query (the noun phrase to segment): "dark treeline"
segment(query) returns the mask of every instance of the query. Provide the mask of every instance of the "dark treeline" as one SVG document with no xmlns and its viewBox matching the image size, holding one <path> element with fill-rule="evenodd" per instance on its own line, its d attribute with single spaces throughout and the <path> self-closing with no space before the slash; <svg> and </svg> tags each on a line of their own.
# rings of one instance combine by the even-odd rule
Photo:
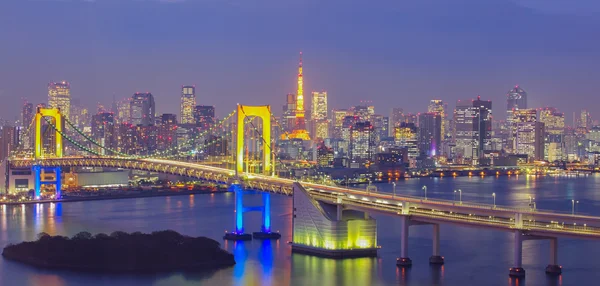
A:
<svg viewBox="0 0 600 286">
<path fill-rule="evenodd" d="M 171 230 L 166 230 L 147 234 L 139 232 L 129 233 L 117 231 L 109 235 L 100 232 L 94 236 L 88 232 L 81 232 L 70 238 L 63 236 L 51 236 L 45 233 L 39 233 L 37 241 L 21 243 L 5 247 L 2 254 L 5 258 L 41 267 L 60 268 L 78 270 L 130 272 L 128 271 L 200 271 L 231 266 L 235 264 L 233 255 L 220 248 L 220 244 L 216 241 L 205 237 L 193 237 L 185 236 Z"/>
</svg>

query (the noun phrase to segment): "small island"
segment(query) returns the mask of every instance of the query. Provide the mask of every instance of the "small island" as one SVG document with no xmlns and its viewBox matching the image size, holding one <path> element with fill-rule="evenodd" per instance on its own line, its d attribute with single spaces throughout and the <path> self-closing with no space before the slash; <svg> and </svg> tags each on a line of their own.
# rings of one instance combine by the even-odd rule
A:
<svg viewBox="0 0 600 286">
<path fill-rule="evenodd" d="M 45 233 L 40 233 L 36 241 L 11 244 L 5 247 L 2 254 L 5 258 L 39 267 L 85 271 L 136 272 L 190 271 L 199 272 L 232 266 L 236 263 L 232 254 L 220 248 L 219 242 L 205 237 L 190 237 L 171 230 L 153 232 L 149 234 L 139 232 L 129 233 L 117 231 L 109 235 L 102 233 L 94 235 L 88 232 L 81 232 L 70 238 L 63 236 L 51 236 Z"/>
</svg>

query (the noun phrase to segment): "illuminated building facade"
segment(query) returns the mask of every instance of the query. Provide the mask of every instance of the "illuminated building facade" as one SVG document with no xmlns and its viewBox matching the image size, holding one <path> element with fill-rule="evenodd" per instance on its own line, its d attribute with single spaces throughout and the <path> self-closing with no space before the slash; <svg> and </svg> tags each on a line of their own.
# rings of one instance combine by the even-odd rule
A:
<svg viewBox="0 0 600 286">
<path fill-rule="evenodd" d="M 162 114 L 160 120 L 160 124 L 158 127 L 158 135 L 157 150 L 162 151 L 175 148 L 177 145 L 177 120 L 175 114 Z"/>
<path fill-rule="evenodd" d="M 32 140 L 31 140 L 33 132 L 33 128 L 29 128 L 35 123 L 33 122 L 34 116 L 34 108 L 32 103 L 25 102 L 22 109 L 21 116 L 21 126 L 23 127 L 21 137 L 21 147 L 25 149 L 30 149 L 32 146 Z"/>
<path fill-rule="evenodd" d="M 577 120 L 577 127 L 583 130 L 589 131 L 591 128 L 593 124 L 593 122 L 589 112 L 585 109 L 584 109 L 580 111 L 579 117 Z"/>
<path fill-rule="evenodd" d="M 455 146 L 453 152 L 456 156 L 458 163 L 474 165 L 478 165 L 480 159 L 483 155 L 483 150 L 491 150 L 492 126 L 492 102 L 481 100 L 479 96 L 476 100 L 459 100 L 454 111 L 455 137 Z"/>
<path fill-rule="evenodd" d="M 215 122 L 215 106 L 197 105 L 199 106 L 195 106 L 193 114 L 194 120 L 195 125 L 202 130 L 208 130 Z"/>
<path fill-rule="evenodd" d="M 519 124 L 523 123 L 532 122 L 537 122 L 537 111 L 534 109 L 520 109 L 518 110 L 514 110 L 512 114 L 511 127 L 511 145 L 512 143 L 511 149 L 515 154 L 519 154 L 517 148 L 517 135 Z"/>
<path fill-rule="evenodd" d="M 294 128 L 296 120 L 296 98 L 294 94 L 287 94 L 286 97 L 286 103 L 283 107 L 283 112 L 282 119 L 281 123 L 282 127 L 286 132 L 291 133 Z"/>
<path fill-rule="evenodd" d="M 19 144 L 18 135 L 18 129 L 13 126 L 6 125 L 1 127 L 0 138 L 0 161 L 2 161 L 10 156 L 11 152 L 12 151 L 16 150 Z"/>
<path fill-rule="evenodd" d="M 115 133 L 115 124 L 114 113 L 105 112 L 94 115 L 92 119 L 92 138 L 104 147 L 110 149 L 116 149 L 117 143 Z M 93 146 L 96 150 L 98 152 L 103 155 L 113 155 L 108 152 L 104 149 L 97 146 Z"/>
<path fill-rule="evenodd" d="M 549 107 L 541 110 L 540 111 L 539 121 L 544 123 L 545 129 L 545 160 L 550 162 L 559 161 L 565 159 L 565 145 L 564 138 L 565 122 L 564 113 L 559 112 L 556 108 Z"/>
<path fill-rule="evenodd" d="M 447 115 L 446 110 L 447 104 L 445 104 L 442 100 L 438 99 L 432 99 L 434 100 L 430 100 L 430 102 L 428 106 L 428 112 L 430 113 L 434 113 L 438 115 L 440 115 L 441 121 L 440 129 L 441 131 L 441 139 L 443 140 L 447 133 Z"/>
<path fill-rule="evenodd" d="M 514 125 L 513 123 L 514 119 L 513 113 L 521 109 L 527 109 L 527 92 L 517 85 L 507 92 L 507 98 L 506 121 L 507 126 L 509 142 L 507 142 L 507 146 L 508 151 L 514 150 L 515 142 L 514 144 L 515 133 Z"/>
<path fill-rule="evenodd" d="M 60 82 L 52 82 L 48 84 L 48 106 L 51 108 L 59 108 L 62 115 L 66 117 L 66 118 L 70 118 L 71 101 L 70 84 L 65 81 Z"/>
<path fill-rule="evenodd" d="M 293 139 L 310 140 L 310 136 L 306 129 L 305 114 L 304 106 L 303 83 L 303 71 L 302 52 L 300 52 L 300 59 L 298 71 L 298 88 L 296 96 L 295 124 L 291 134 L 281 139 L 287 139 L 287 137 Z"/>
<path fill-rule="evenodd" d="M 350 111 L 343 109 L 334 109 L 332 112 L 332 119 L 331 128 L 329 133 L 331 138 L 341 139 L 342 137 L 342 128 L 344 120 L 345 117 L 350 115 Z"/>
<path fill-rule="evenodd" d="M 180 122 L 183 124 L 191 124 L 196 122 L 194 116 L 194 109 L 196 105 L 196 99 L 195 86 L 183 86 L 181 94 L 180 115 Z"/>
<path fill-rule="evenodd" d="M 436 112 L 430 112 L 426 113 L 419 114 L 419 121 L 418 136 L 419 150 L 420 154 L 423 154 L 429 156 L 435 156 L 440 154 L 442 132 L 441 131 L 442 122 L 442 118 L 440 114 Z"/>
<path fill-rule="evenodd" d="M 318 147 L 317 150 L 317 165 L 320 167 L 333 167 L 334 156 L 334 152 L 332 148 L 327 147 L 324 142 L 321 142 Z"/>
<path fill-rule="evenodd" d="M 327 91 L 321 92 L 312 92 L 311 111 L 311 118 L 312 122 L 311 127 L 312 131 L 312 136 L 316 141 L 321 141 L 329 137 L 329 125 L 328 114 L 327 95 Z"/>
<path fill-rule="evenodd" d="M 130 123 L 135 126 L 153 126 L 155 123 L 155 104 L 153 95 L 150 93 L 142 93 L 136 92 L 132 97 L 130 104 Z"/>
<path fill-rule="evenodd" d="M 376 145 L 374 141 L 374 128 L 368 120 L 364 122 L 356 122 L 352 127 L 350 131 L 351 135 L 350 140 L 350 160 L 351 164 L 357 164 L 360 166 L 368 166 L 371 161 L 372 161 Z"/>
<path fill-rule="evenodd" d="M 394 142 L 396 146 L 406 149 L 407 159 L 414 159 L 419 156 L 418 139 L 417 140 L 418 132 L 417 128 L 414 123 L 401 122 L 399 126 L 394 128 Z"/>
</svg>

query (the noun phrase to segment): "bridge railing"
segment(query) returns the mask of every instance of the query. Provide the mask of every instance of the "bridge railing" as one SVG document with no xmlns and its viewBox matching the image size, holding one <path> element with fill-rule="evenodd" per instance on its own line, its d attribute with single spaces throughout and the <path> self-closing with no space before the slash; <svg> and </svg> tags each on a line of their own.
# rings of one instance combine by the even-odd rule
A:
<svg viewBox="0 0 600 286">
<path fill-rule="evenodd" d="M 361 195 L 370 196 L 372 195 L 388 199 L 400 201 L 404 200 L 426 204 L 431 204 L 433 205 L 438 204 L 444 206 L 457 206 L 482 209 L 483 210 L 503 211 L 510 212 L 526 213 L 533 214 L 542 215 L 546 214 L 551 215 L 553 214 L 562 215 L 574 218 L 595 219 L 600 220 L 600 217 L 584 214 L 572 214 L 572 212 L 551 210 L 527 207 L 514 207 L 481 203 L 468 202 L 457 200 L 448 200 L 433 198 L 428 198 L 426 199 L 422 196 L 400 195 L 387 192 L 375 191 L 369 191 L 365 189 L 347 188 L 337 187 L 338 191 L 343 193 L 345 189 L 352 192 L 357 192 Z"/>
</svg>

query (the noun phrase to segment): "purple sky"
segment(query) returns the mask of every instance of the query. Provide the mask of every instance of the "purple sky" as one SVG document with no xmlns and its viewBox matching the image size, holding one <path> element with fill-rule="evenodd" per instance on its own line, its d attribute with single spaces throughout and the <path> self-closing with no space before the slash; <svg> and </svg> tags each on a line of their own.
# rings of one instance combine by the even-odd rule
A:
<svg viewBox="0 0 600 286">
<path fill-rule="evenodd" d="M 305 62 L 305 93 L 315 90 L 328 90 L 331 108 L 342 108 L 359 104 L 359 100 L 372 100 L 378 113 L 388 115 L 390 107 L 400 107 L 413 112 L 425 111 L 429 99 L 438 98 L 447 101 L 452 109 L 456 100 L 477 97 L 493 100 L 495 115 L 504 117 L 505 93 L 517 83 L 529 93 L 529 107 L 556 106 L 569 115 L 584 107 L 599 118 L 597 96 L 600 89 L 600 1 L 590 0 L 381 0 L 377 1 L 315 0 L 182 0 L 178 1 L 140 0 L 1 0 L 0 5 L 0 118 L 15 119 L 23 97 L 35 103 L 46 101 L 46 86 L 49 81 L 69 80 L 72 86 L 72 96 L 91 108 L 99 102 L 109 106 L 114 94 L 118 98 L 130 97 L 135 91 L 149 91 L 155 94 L 158 112 L 177 113 L 181 84 L 196 84 L 200 104 L 215 105 L 219 116 L 233 110 L 236 104 L 271 104 L 278 113 L 287 93 L 294 92 L 298 51 L 303 50 Z"/>
</svg>

